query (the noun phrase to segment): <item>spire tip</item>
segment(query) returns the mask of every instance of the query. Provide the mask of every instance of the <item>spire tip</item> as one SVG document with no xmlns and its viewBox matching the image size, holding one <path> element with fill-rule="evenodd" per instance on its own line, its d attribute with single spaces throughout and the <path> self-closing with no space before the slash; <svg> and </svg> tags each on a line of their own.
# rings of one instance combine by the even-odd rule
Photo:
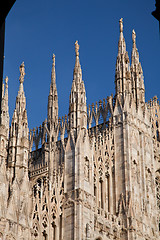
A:
<svg viewBox="0 0 160 240">
<path fill-rule="evenodd" d="M 6 86 L 8 83 L 8 76 L 6 76 L 5 81 Z"/>
<path fill-rule="evenodd" d="M 53 64 L 55 67 L 55 56 L 54 52 L 52 56 Z"/>
<path fill-rule="evenodd" d="M 79 45 L 77 40 L 75 43 L 75 50 L 76 56 L 79 56 Z"/>
<path fill-rule="evenodd" d="M 19 79 L 20 83 L 23 83 L 24 82 L 25 70 L 25 66 L 23 61 L 22 64 L 21 64 L 19 69 L 20 71 L 20 78 Z"/>
<path fill-rule="evenodd" d="M 122 17 L 119 21 L 120 28 L 120 32 L 123 32 L 123 19 Z"/>
<path fill-rule="evenodd" d="M 136 41 L 136 34 L 133 28 L 132 35 L 132 39 L 134 45 Z"/>
</svg>

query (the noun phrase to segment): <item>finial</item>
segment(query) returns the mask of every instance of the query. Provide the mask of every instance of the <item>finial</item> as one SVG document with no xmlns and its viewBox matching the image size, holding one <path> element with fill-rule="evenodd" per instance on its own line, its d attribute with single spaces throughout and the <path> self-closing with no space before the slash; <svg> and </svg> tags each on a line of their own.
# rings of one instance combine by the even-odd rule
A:
<svg viewBox="0 0 160 240">
<path fill-rule="evenodd" d="M 136 42 L 136 34 L 133 28 L 132 35 L 132 39 L 134 45 Z"/>
<path fill-rule="evenodd" d="M 123 32 L 123 19 L 122 17 L 119 21 L 120 28 L 120 32 Z"/>
<path fill-rule="evenodd" d="M 8 86 L 8 76 L 6 76 L 5 81 L 6 86 Z"/>
<path fill-rule="evenodd" d="M 53 66 L 55 66 L 55 54 L 53 54 L 52 57 L 53 62 Z"/>
<path fill-rule="evenodd" d="M 76 56 L 79 56 L 79 45 L 77 40 L 75 43 L 75 50 Z"/>
<path fill-rule="evenodd" d="M 24 63 L 23 61 L 22 64 L 21 64 L 19 69 L 20 71 L 20 78 L 19 79 L 20 83 L 23 83 L 24 82 L 25 70 L 24 66 L 25 68 Z"/>
</svg>

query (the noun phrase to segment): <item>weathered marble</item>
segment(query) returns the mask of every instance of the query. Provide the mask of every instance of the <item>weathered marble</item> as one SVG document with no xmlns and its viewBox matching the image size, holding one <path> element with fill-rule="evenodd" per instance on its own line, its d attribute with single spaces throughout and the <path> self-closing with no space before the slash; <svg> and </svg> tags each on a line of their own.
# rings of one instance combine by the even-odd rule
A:
<svg viewBox="0 0 160 240">
<path fill-rule="evenodd" d="M 62 118 L 58 118 L 58 97 L 56 85 L 55 62 L 55 55 L 53 55 L 53 61 L 50 90 L 48 100 L 48 113 L 47 118 L 40 127 L 29 131 L 28 126 L 26 106 L 26 101 L 23 86 L 25 71 L 23 62 L 20 67 L 20 85 L 16 101 L 16 106 L 9 129 L 8 98 L 8 77 L 3 86 L 2 109 L 0 131 L 0 239 L 31 240 L 110 240 L 114 239 L 121 240 L 160 240 L 159 224 L 160 218 L 160 112 L 159 103 L 156 96 L 146 104 L 145 99 L 145 90 L 142 69 L 136 44 L 136 35 L 134 29 L 132 35 L 133 44 L 131 65 L 130 63 L 123 33 L 123 19 L 120 19 L 120 34 L 115 76 L 115 96 L 112 95 L 87 108 L 85 87 L 82 77 L 82 71 L 80 63 L 78 40 L 75 44 L 75 53 L 76 57 L 69 103 L 69 114 Z"/>
</svg>

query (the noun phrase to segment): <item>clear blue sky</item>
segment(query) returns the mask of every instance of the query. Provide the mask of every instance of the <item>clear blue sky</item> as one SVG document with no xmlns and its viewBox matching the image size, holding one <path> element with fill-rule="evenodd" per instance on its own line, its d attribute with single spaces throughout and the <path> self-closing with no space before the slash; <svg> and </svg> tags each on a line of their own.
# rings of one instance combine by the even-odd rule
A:
<svg viewBox="0 0 160 240">
<path fill-rule="evenodd" d="M 29 129 L 38 126 L 47 118 L 47 105 L 51 75 L 52 59 L 52 54 L 56 54 L 56 68 L 57 84 L 59 104 L 59 117 L 63 116 L 68 113 L 69 103 L 69 98 L 73 76 L 73 71 L 75 59 L 74 46 L 75 41 L 78 40 L 80 45 L 80 59 L 87 96 L 87 104 L 90 104 L 106 97 L 115 92 L 114 86 L 115 66 L 117 53 L 119 34 L 119 19 L 123 17 L 124 25 L 124 34 L 129 55 L 131 61 L 132 39 L 132 29 L 135 29 L 137 37 L 137 45 L 144 74 L 146 93 L 146 101 L 156 95 L 160 98 L 160 46 L 158 22 L 151 14 L 155 7 L 155 1 L 148 0 L 144 1 L 134 0 L 135 1 L 121 0 L 108 1 L 106 0 L 83 0 L 79 1 L 73 0 L 17 0 L 10 12 L 6 20 L 5 52 L 4 71 L 4 76 L 9 76 L 9 100 L 10 120 L 12 117 L 15 106 L 15 101 L 19 86 L 19 67 L 23 60 L 25 62 L 26 74 L 24 84 L 25 93 L 27 100 L 27 110 L 29 125 Z"/>
</svg>

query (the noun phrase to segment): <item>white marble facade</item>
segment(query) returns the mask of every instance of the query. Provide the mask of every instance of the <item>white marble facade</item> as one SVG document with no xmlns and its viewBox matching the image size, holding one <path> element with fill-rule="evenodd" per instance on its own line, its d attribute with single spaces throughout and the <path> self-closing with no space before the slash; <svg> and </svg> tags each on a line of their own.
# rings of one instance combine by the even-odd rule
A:
<svg viewBox="0 0 160 240">
<path fill-rule="evenodd" d="M 139 55 L 136 45 L 136 35 L 134 29 L 132 33 L 133 43 L 131 65 L 130 63 L 123 33 L 123 22 L 120 18 L 120 33 L 115 75 L 115 94 L 87 107 L 85 87 L 82 77 L 82 71 L 80 63 L 78 42 L 75 43 L 75 65 L 69 103 L 69 113 L 62 118 L 58 118 L 58 97 L 56 85 L 55 58 L 53 54 L 53 61 L 50 90 L 48 98 L 48 116 L 41 126 L 29 131 L 26 107 L 26 100 L 23 87 L 25 73 L 24 62 L 20 67 L 20 85 L 16 101 L 16 105 L 10 127 L 9 126 L 8 99 L 8 77 L 3 86 L 2 107 L 0 131 L 0 239 L 7 240 L 11 239 L 20 240 L 108 240 L 116 239 L 121 240 L 160 240 L 160 127 L 160 107 L 156 96 L 146 104 L 145 99 L 145 91 L 142 67 L 139 59 Z"/>
</svg>

